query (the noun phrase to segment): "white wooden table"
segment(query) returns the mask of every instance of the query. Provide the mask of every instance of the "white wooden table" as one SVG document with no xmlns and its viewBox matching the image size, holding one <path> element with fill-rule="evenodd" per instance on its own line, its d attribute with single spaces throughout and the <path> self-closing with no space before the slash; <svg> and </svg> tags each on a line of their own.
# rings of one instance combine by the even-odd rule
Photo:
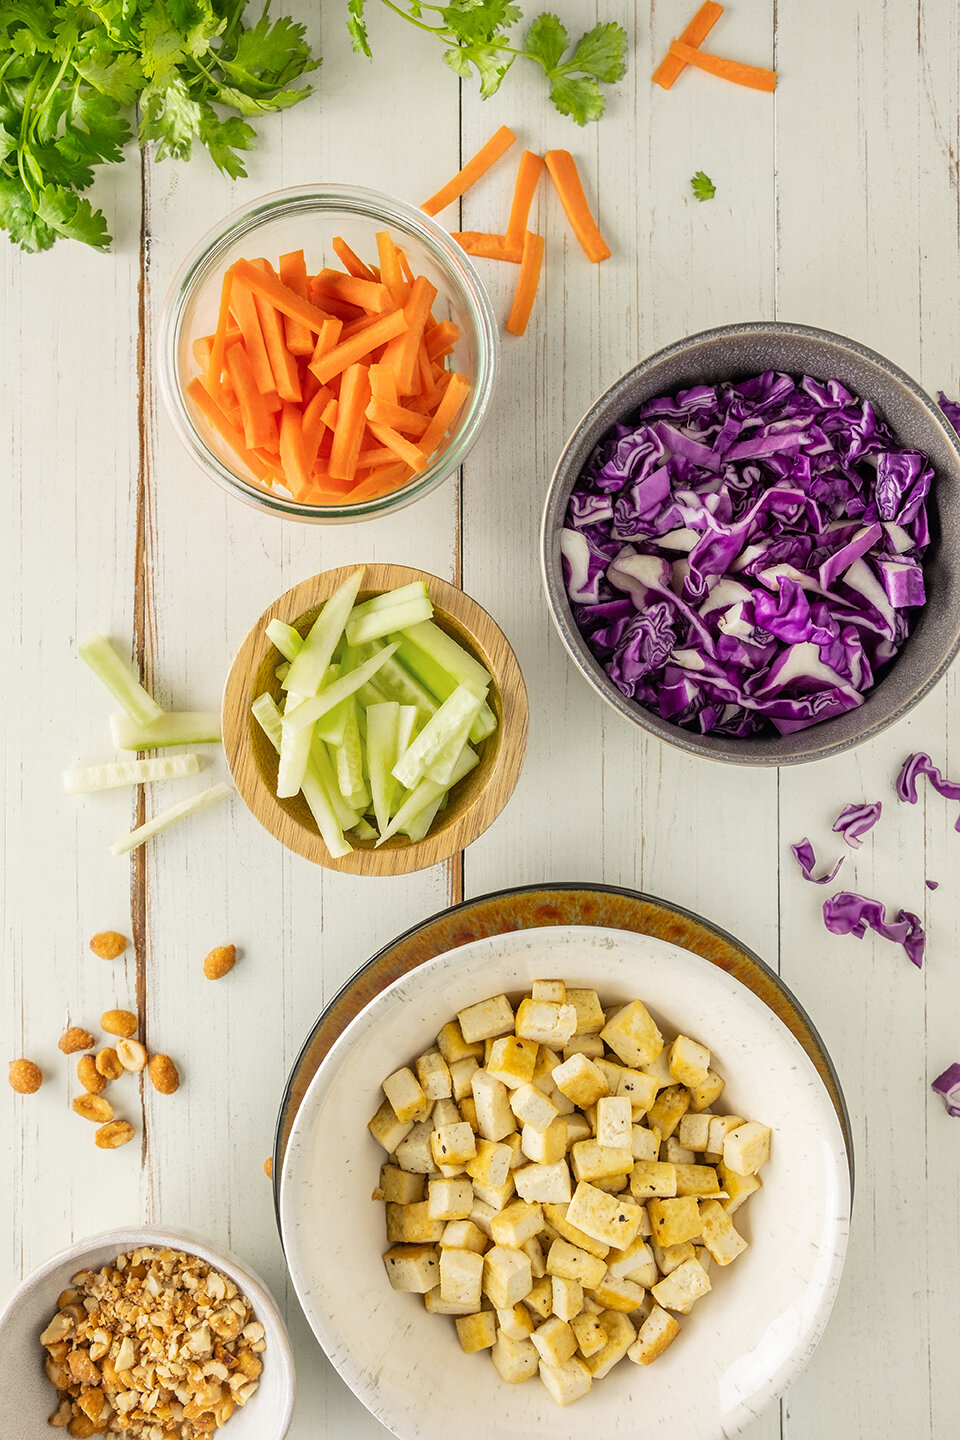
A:
<svg viewBox="0 0 960 1440">
<path fill-rule="evenodd" d="M 291 1440 L 384 1435 L 326 1364 L 303 1321 L 286 1275 L 263 1171 L 285 1075 L 312 1020 L 348 975 L 394 934 L 462 897 L 545 879 L 605 880 L 672 899 L 727 927 L 777 967 L 819 1026 L 845 1087 L 856 1140 L 857 1196 L 847 1269 L 828 1332 L 801 1381 L 749 1431 L 751 1439 L 945 1438 L 960 1415 L 955 1306 L 960 1274 L 960 1127 L 929 1092 L 930 1079 L 960 1054 L 960 902 L 952 808 L 925 790 L 917 807 L 896 806 L 890 783 L 904 755 L 919 747 L 959 774 L 957 669 L 905 722 L 850 756 L 775 773 L 697 762 L 647 737 L 604 708 L 567 662 L 546 611 L 537 568 L 538 521 L 547 480 L 566 435 L 593 397 L 639 357 L 680 336 L 725 321 L 776 317 L 831 327 L 881 350 L 932 391 L 960 392 L 959 21 L 952 0 L 733 0 L 710 42 L 715 51 L 780 70 L 774 98 L 688 72 L 670 94 L 650 89 L 651 69 L 695 8 L 694 1 L 557 3 L 569 20 L 620 19 L 632 35 L 631 65 L 602 122 L 581 132 L 551 109 L 533 75 L 511 74 L 498 97 L 482 106 L 413 30 L 371 5 L 374 64 L 349 53 L 341 3 L 279 5 L 302 14 L 325 58 L 313 99 L 263 126 L 247 181 L 230 183 L 201 154 L 188 166 L 131 158 L 98 183 L 117 241 L 107 257 L 66 242 L 38 258 L 2 246 L 0 386 L 6 503 L 0 575 L 3 616 L 3 977 L 0 1060 L 26 1053 L 49 1078 L 37 1097 L 0 1096 L 0 1299 L 33 1267 L 73 1238 L 140 1219 L 191 1228 L 249 1258 L 286 1304 L 297 1350 L 300 1396 Z M 159 406 L 152 359 L 158 308 L 183 253 L 226 212 L 266 190 L 323 179 L 386 188 L 418 203 L 502 122 L 533 150 L 565 145 L 575 152 L 615 256 L 598 268 L 586 263 L 546 185 L 539 200 L 547 266 L 528 337 L 506 340 L 495 412 L 461 478 L 395 518 L 353 527 L 288 526 L 228 499 L 183 455 Z M 76 641 L 100 627 L 141 654 L 147 684 L 163 705 L 216 707 L 229 659 L 254 618 L 279 592 L 322 568 L 363 559 L 413 563 L 460 583 L 495 615 L 516 647 L 531 694 L 531 742 L 524 775 L 505 814 L 459 863 L 380 883 L 323 872 L 280 850 L 236 800 L 169 833 L 130 863 L 105 848 L 135 820 L 124 791 L 79 802 L 61 795 L 62 766 L 108 757 L 108 699 L 76 656 Z M 139 1008 L 149 1043 L 182 1063 L 183 1088 L 171 1101 L 146 1088 L 131 1104 L 139 1139 L 119 1153 L 100 1152 L 68 1103 L 77 1082 L 55 1043 L 68 1021 L 91 1026 L 113 1004 Z M 922 913 L 931 943 L 922 974 L 888 943 L 828 937 L 819 918 L 823 892 L 802 882 L 786 847 L 806 833 L 821 848 L 842 802 L 883 798 L 887 823 L 845 864 L 846 885 Z M 465 198 L 463 228 L 502 228 L 513 175 L 508 163 Z M 214 987 L 200 973 L 206 951 L 229 941 L 242 951 L 235 973 Z M 90 934 L 106 927 L 134 937 L 125 960 L 105 964 L 87 951 Z M 481 262 L 497 310 L 505 316 L 515 271 Z M 702 167 L 718 185 L 711 204 L 692 200 L 687 179 Z"/>
</svg>

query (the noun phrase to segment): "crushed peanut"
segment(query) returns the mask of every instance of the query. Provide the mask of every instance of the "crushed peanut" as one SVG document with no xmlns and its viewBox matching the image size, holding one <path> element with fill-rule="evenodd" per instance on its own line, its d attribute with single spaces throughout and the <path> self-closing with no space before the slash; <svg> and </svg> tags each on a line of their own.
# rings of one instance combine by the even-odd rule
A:
<svg viewBox="0 0 960 1440">
<path fill-rule="evenodd" d="M 85 1092 L 73 1099 L 72 1106 L 73 1111 L 84 1118 L 100 1125 L 113 1120 L 114 1112 L 112 1105 L 101 1095 Z"/>
<path fill-rule="evenodd" d="M 106 1088 L 107 1078 L 97 1069 L 96 1062 L 92 1054 L 86 1053 L 81 1055 L 77 1065 L 77 1075 L 80 1082 L 86 1091 L 93 1095 L 99 1095 Z"/>
<path fill-rule="evenodd" d="M 267 1178 L 272 1180 L 273 1174 L 273 1158 L 271 1154 L 264 1162 L 263 1168 Z"/>
<path fill-rule="evenodd" d="M 39 1067 L 34 1062 L 22 1057 L 9 1062 L 8 1077 L 10 1086 L 19 1094 L 31 1094 L 39 1090 L 43 1080 L 43 1076 Z"/>
<path fill-rule="evenodd" d="M 107 1080 L 116 1080 L 124 1073 L 124 1068 L 120 1062 L 116 1049 L 109 1047 L 104 1047 L 98 1054 L 95 1061 L 95 1066 L 100 1075 Z"/>
<path fill-rule="evenodd" d="M 236 947 L 231 944 L 229 945 L 216 947 L 206 956 L 203 967 L 206 978 L 213 980 L 217 980 L 227 975 L 235 966 L 237 954 Z"/>
<path fill-rule="evenodd" d="M 130 1123 L 124 1120 L 113 1120 L 100 1126 L 95 1135 L 95 1142 L 98 1148 L 109 1149 L 120 1148 L 134 1138 L 134 1128 Z"/>
<path fill-rule="evenodd" d="M 155 1088 L 159 1093 L 166 1095 L 174 1093 L 179 1087 L 180 1077 L 176 1064 L 167 1054 L 157 1053 L 150 1058 L 149 1065 L 149 1074 Z"/>
<path fill-rule="evenodd" d="M 128 942 L 125 936 L 116 931 L 105 931 L 94 934 L 89 943 L 89 947 L 94 954 L 103 959 L 110 960 L 118 958 L 125 950 Z"/>
<path fill-rule="evenodd" d="M 87 1031 L 79 1027 L 72 1026 L 67 1029 L 58 1041 L 58 1047 L 64 1055 L 92 1049 L 94 1045 L 94 1037 Z"/>
<path fill-rule="evenodd" d="M 101 1027 L 106 1033 L 125 1038 L 129 1038 L 135 1035 L 139 1024 L 137 1016 L 128 1010 L 118 1009 L 111 1009 L 101 1015 Z"/>
<path fill-rule="evenodd" d="M 116 1053 L 120 1063 L 124 1069 L 133 1072 L 139 1072 L 143 1070 L 147 1060 L 146 1051 L 142 1044 L 135 1040 L 124 1038 L 117 1041 Z"/>
<path fill-rule="evenodd" d="M 81 1272 L 58 1300 L 59 1310 L 40 1337 L 47 1352 L 46 1373 L 59 1395 L 59 1406 L 48 1423 L 73 1435 L 119 1434 L 141 1440 L 197 1440 L 225 1424 L 237 1406 L 243 1407 L 257 1390 L 266 1346 L 264 1326 L 255 1319 L 250 1303 L 229 1279 L 196 1257 L 168 1249 L 140 1248 L 96 1272 Z"/>
</svg>

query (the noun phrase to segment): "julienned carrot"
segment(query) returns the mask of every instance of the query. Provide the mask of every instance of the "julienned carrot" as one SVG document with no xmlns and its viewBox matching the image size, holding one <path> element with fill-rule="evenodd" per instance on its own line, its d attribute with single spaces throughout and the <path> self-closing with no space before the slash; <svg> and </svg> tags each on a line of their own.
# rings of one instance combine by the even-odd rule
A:
<svg viewBox="0 0 960 1440">
<path fill-rule="evenodd" d="M 287 348 L 282 316 L 270 302 L 254 291 L 254 298 L 277 392 L 281 400 L 300 400 L 302 396 L 298 370 L 296 361 Z M 259 259 L 250 263 L 265 275 L 274 274 L 267 260 Z"/>
<path fill-rule="evenodd" d="M 344 372 L 338 404 L 338 412 L 328 470 L 333 477 L 349 481 L 354 476 L 365 427 L 364 411 L 371 397 L 367 368 L 357 362 L 348 366 Z"/>
<path fill-rule="evenodd" d="M 389 231 L 385 230 L 376 233 L 381 281 L 388 290 L 394 305 L 402 307 L 407 297 L 409 287 L 404 277 L 397 248 Z"/>
<path fill-rule="evenodd" d="M 372 397 L 393 404 L 397 404 L 397 395 L 395 374 L 392 369 L 376 362 L 369 367 L 369 375 Z"/>
<path fill-rule="evenodd" d="M 486 232 L 466 231 L 468 232 L 452 232 L 452 238 L 469 254 L 483 258 L 516 263 L 520 263 L 522 244 L 515 248 L 509 247 L 506 235 Z"/>
<path fill-rule="evenodd" d="M 464 375 L 454 371 L 447 384 L 440 402 L 427 430 L 420 439 L 421 449 L 430 456 L 438 448 L 447 430 L 461 408 L 470 390 L 470 383 Z"/>
<path fill-rule="evenodd" d="M 373 469 L 386 464 L 393 464 L 396 458 L 391 450 L 384 446 L 376 446 L 361 450 L 358 456 L 357 471 L 358 476 L 361 471 Z"/>
<path fill-rule="evenodd" d="M 542 157 L 526 149 L 521 157 L 516 179 L 509 220 L 505 232 L 505 248 L 512 252 L 522 251 L 530 210 L 544 165 Z"/>
<path fill-rule="evenodd" d="M 372 397 L 366 408 L 366 418 L 370 422 L 390 427 L 402 434 L 410 434 L 415 437 L 422 436 L 430 424 L 427 418 L 398 404 L 392 404 L 386 401 Z"/>
<path fill-rule="evenodd" d="M 255 293 L 270 303 L 284 315 L 300 321 L 315 334 L 319 332 L 327 315 L 307 300 L 296 294 L 287 286 L 283 284 L 271 269 L 261 270 L 247 260 L 242 259 L 235 262 L 233 269 L 234 283 L 246 283 Z"/>
<path fill-rule="evenodd" d="M 372 281 L 376 278 L 373 271 L 360 259 L 342 237 L 335 237 L 332 242 L 332 247 L 343 265 L 346 272 L 359 278 Z"/>
<path fill-rule="evenodd" d="M 340 341 L 343 323 L 338 317 L 331 316 L 325 322 L 317 337 L 314 351 L 308 366 L 308 373 L 313 373 L 309 368 L 333 349 Z"/>
<path fill-rule="evenodd" d="M 248 467 L 258 480 L 265 481 L 270 480 L 271 472 L 268 466 L 258 457 L 250 452 L 245 445 L 243 433 L 229 421 L 220 408 L 204 388 L 198 376 L 193 378 L 187 386 L 187 393 L 200 412 L 228 445 Z"/>
<path fill-rule="evenodd" d="M 240 335 L 260 392 L 264 395 L 276 394 L 276 386 L 253 293 L 247 286 L 237 285 L 231 294 L 231 309 L 236 319 Z M 279 409 L 279 396 L 273 409 Z"/>
<path fill-rule="evenodd" d="M 307 284 L 307 272 L 303 249 L 280 255 L 278 269 L 280 281 L 303 300 L 308 301 Z M 284 326 L 287 347 L 292 354 L 299 356 L 312 354 L 314 346 L 313 334 L 307 326 L 297 319 L 286 316 Z"/>
<path fill-rule="evenodd" d="M 337 422 L 339 411 L 339 403 L 337 397 L 331 396 L 324 409 L 321 417 L 325 426 L 331 430 L 335 429 Z"/>
<path fill-rule="evenodd" d="M 399 337 L 395 367 L 398 395 L 406 395 L 419 392 L 420 386 L 415 384 L 418 351 L 437 292 L 436 287 L 422 274 L 415 279 L 403 311 L 406 327 Z"/>
<path fill-rule="evenodd" d="M 444 321 L 426 330 L 424 338 L 429 358 L 433 361 L 446 354 L 451 350 L 454 344 L 460 337 L 460 329 L 455 323 L 448 321 Z"/>
<path fill-rule="evenodd" d="M 427 468 L 429 457 L 424 451 L 412 442 L 406 439 L 397 431 L 390 427 L 370 422 L 368 426 L 370 433 L 416 473 L 421 473 Z"/>
<path fill-rule="evenodd" d="M 508 127 L 502 125 L 486 144 L 439 190 L 420 206 L 429 215 L 435 215 L 460 196 L 481 178 L 515 141 L 516 137 Z"/>
<path fill-rule="evenodd" d="M 217 324 L 211 348 L 208 370 L 208 378 L 214 387 L 219 384 L 224 364 L 226 344 L 226 334 L 230 318 L 230 306 L 233 272 L 233 267 L 229 267 L 223 278 Z"/>
<path fill-rule="evenodd" d="M 316 304 L 318 309 L 325 314 L 339 318 L 345 323 L 356 318 L 364 313 L 362 307 L 337 299 L 330 295 L 321 295 L 318 282 L 315 277 L 308 277 L 308 292 L 311 302 Z"/>
<path fill-rule="evenodd" d="M 314 278 L 312 292 L 321 308 L 326 297 L 358 306 L 368 313 L 383 313 L 395 306 L 386 284 L 357 278 L 331 269 L 323 269 Z"/>
<path fill-rule="evenodd" d="M 395 462 L 370 471 L 364 479 L 351 489 L 350 498 L 352 503 L 375 498 L 391 492 L 412 477 L 411 468 L 401 462 Z"/>
<path fill-rule="evenodd" d="M 751 66 L 708 53 L 679 41 L 673 41 L 669 52 L 683 62 L 705 71 L 717 77 L 748 88 L 772 93 L 776 87 L 776 72 L 760 67 Z"/>
<path fill-rule="evenodd" d="M 524 238 L 523 255 L 516 289 L 510 313 L 505 326 L 507 332 L 520 336 L 525 332 L 538 287 L 544 248 L 543 237 L 527 230 Z"/>
<path fill-rule="evenodd" d="M 399 246 L 397 251 L 402 273 L 404 278 L 409 285 L 412 285 L 415 278 L 405 253 Z"/>
<path fill-rule="evenodd" d="M 312 361 L 310 366 L 322 384 L 328 383 L 332 378 L 388 341 L 405 331 L 407 327 L 404 311 L 398 310 L 381 317 L 368 328 L 336 346 L 315 365 Z"/>
<path fill-rule="evenodd" d="M 696 48 L 702 44 L 723 12 L 723 6 L 712 0 L 706 0 L 688 24 L 679 38 L 681 42 Z M 666 89 L 670 89 L 685 67 L 685 62 L 669 51 L 652 76 L 652 82 Z"/>
<path fill-rule="evenodd" d="M 321 440 L 327 428 L 323 419 L 323 414 L 332 397 L 328 387 L 320 387 L 303 411 L 302 426 L 302 439 L 304 460 L 307 470 L 311 472 L 318 453 Z"/>
<path fill-rule="evenodd" d="M 338 342 L 346 341 L 369 327 L 380 319 L 382 315 L 374 313 L 361 315 L 356 319 L 346 322 L 341 322 L 341 331 Z"/>
<path fill-rule="evenodd" d="M 577 168 L 571 154 L 565 150 L 546 151 L 545 162 L 572 229 L 589 260 L 596 263 L 609 257 L 611 253 L 592 215 L 585 197 Z"/>
<path fill-rule="evenodd" d="M 237 396 L 247 448 L 275 448 L 277 443 L 277 427 L 257 386 L 252 367 L 242 344 L 236 343 L 227 349 L 225 359 L 228 374 Z"/>
<path fill-rule="evenodd" d="M 306 464 L 303 443 L 302 424 L 303 412 L 293 403 L 288 402 L 283 405 L 279 438 L 279 452 L 286 484 L 296 499 L 301 499 L 311 482 L 310 469 Z"/>
</svg>

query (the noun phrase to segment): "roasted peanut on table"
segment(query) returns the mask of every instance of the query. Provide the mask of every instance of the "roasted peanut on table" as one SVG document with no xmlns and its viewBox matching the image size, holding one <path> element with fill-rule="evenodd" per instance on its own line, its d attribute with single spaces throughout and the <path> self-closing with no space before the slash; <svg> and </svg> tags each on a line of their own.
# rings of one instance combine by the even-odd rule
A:
<svg viewBox="0 0 960 1440">
<path fill-rule="evenodd" d="M 74 1112 L 84 1118 L 101 1125 L 114 1119 L 114 1111 L 112 1105 L 101 1095 L 86 1092 L 73 1099 L 72 1108 Z"/>
<path fill-rule="evenodd" d="M 135 1035 L 139 1025 L 138 1017 L 128 1010 L 118 1009 L 112 1009 L 103 1013 L 101 1017 L 101 1027 L 105 1033 L 124 1038 L 129 1038 Z"/>
<path fill-rule="evenodd" d="M 116 1149 L 128 1143 L 134 1136 L 134 1128 L 130 1123 L 124 1120 L 112 1120 L 100 1126 L 95 1135 L 95 1142 L 98 1148 L 107 1149 Z"/>
<path fill-rule="evenodd" d="M 94 1045 L 94 1037 L 88 1032 L 82 1028 L 73 1026 L 68 1028 L 60 1038 L 58 1042 L 58 1048 L 65 1054 L 71 1054 L 92 1049 Z"/>
<path fill-rule="evenodd" d="M 107 1083 L 107 1077 L 98 1070 L 95 1058 L 92 1054 L 86 1053 L 81 1055 L 77 1065 L 77 1076 L 85 1090 L 94 1095 L 100 1095 L 105 1088 Z"/>
<path fill-rule="evenodd" d="M 126 1070 L 137 1073 L 143 1070 L 147 1061 L 146 1051 L 143 1045 L 132 1039 L 124 1038 L 118 1040 L 116 1047 L 116 1053 L 121 1066 Z"/>
<path fill-rule="evenodd" d="M 100 958 L 110 960 L 118 958 L 127 947 L 127 939 L 121 933 L 114 931 L 97 932 L 89 941 L 89 949 Z"/>
<path fill-rule="evenodd" d="M 125 1072 L 114 1047 L 105 1047 L 96 1055 L 95 1066 L 100 1075 L 107 1080 L 114 1080 L 118 1078 Z"/>
<path fill-rule="evenodd" d="M 203 967 L 206 978 L 213 980 L 217 980 L 227 975 L 235 966 L 237 953 L 235 945 L 217 946 L 206 956 Z"/>
<path fill-rule="evenodd" d="M 10 1086 L 19 1094 L 32 1094 L 39 1090 L 43 1081 L 42 1071 L 35 1063 L 25 1058 L 21 1057 L 9 1062 L 8 1077 Z"/>
<path fill-rule="evenodd" d="M 159 1093 L 167 1095 L 173 1093 L 179 1088 L 180 1078 L 176 1064 L 167 1054 L 157 1053 L 150 1058 L 148 1068 L 150 1077 L 155 1088 Z"/>
</svg>

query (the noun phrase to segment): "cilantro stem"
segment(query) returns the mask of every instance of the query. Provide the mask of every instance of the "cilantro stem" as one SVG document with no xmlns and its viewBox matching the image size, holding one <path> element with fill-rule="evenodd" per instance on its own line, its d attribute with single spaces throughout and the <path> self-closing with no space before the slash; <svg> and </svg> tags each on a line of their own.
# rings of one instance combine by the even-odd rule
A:
<svg viewBox="0 0 960 1440">
<path fill-rule="evenodd" d="M 448 40 L 453 41 L 452 33 L 445 27 L 436 27 L 430 26 L 415 18 L 392 0 L 383 0 L 384 4 L 389 8 L 413 25 L 427 33 L 435 35 Z M 438 7 L 429 6 L 425 8 L 437 9 Z"/>
<path fill-rule="evenodd" d="M 30 127 L 29 134 L 32 136 L 43 113 L 47 108 L 60 85 L 69 67 L 73 62 L 74 51 L 72 46 L 63 59 L 52 83 L 44 96 L 42 101 L 36 108 Z"/>
</svg>

